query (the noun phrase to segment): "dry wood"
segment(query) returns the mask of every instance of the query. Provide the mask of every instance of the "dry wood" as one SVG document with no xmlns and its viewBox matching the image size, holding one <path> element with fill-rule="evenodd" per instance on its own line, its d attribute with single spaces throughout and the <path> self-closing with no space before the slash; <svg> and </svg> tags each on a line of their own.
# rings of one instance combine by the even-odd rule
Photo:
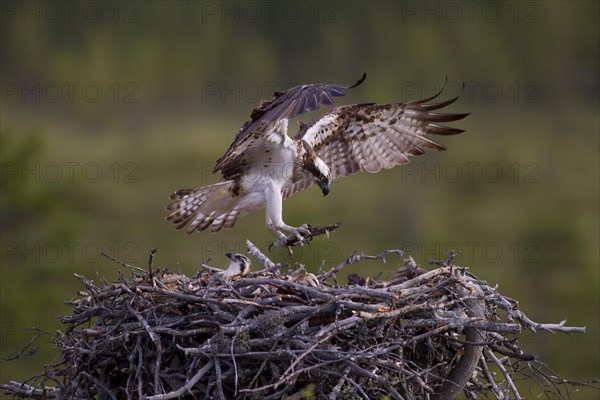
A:
<svg viewBox="0 0 600 400">
<path fill-rule="evenodd" d="M 307 224 L 306 224 L 301 227 L 309 232 L 309 236 L 305 237 L 299 237 L 293 234 L 282 238 L 278 240 L 270 245 L 270 250 L 274 247 L 286 247 L 289 253 L 292 254 L 293 253 L 292 248 L 294 246 L 302 246 L 307 243 L 311 241 L 314 237 L 320 235 L 324 235 L 328 236 L 330 232 L 331 232 L 339 228 L 341 225 L 340 223 L 337 223 L 319 227 L 313 227 Z"/>
<path fill-rule="evenodd" d="M 152 252 L 147 270 L 115 261 L 133 273 L 129 278 L 123 274 L 112 284 L 100 279 L 98 284 L 77 274 L 84 288 L 69 304 L 75 312 L 62 318 L 65 330 L 52 335 L 60 357 L 43 374 L 24 383 L 12 382 L 0 386 L 8 394 L 24 398 L 103 399 L 139 398 L 161 400 L 181 397 L 259 399 L 300 398 L 305 389 L 319 399 L 353 398 L 372 399 L 407 399 L 414 398 L 453 399 L 463 390 L 468 397 L 520 398 L 517 381 L 524 378 L 539 383 L 541 391 L 553 393 L 555 397 L 568 397 L 566 381 L 554 374 L 545 374 L 546 368 L 518 346 L 520 330 L 580 333 L 586 328 L 566 327 L 564 321 L 556 324 L 541 324 L 532 321 L 517 308 L 518 303 L 452 263 L 450 258 L 430 271 L 419 268 L 410 257 L 403 260 L 389 279 L 377 280 L 354 276 L 352 281 L 362 284 L 340 285 L 335 276 L 347 265 L 375 259 L 385 262 L 386 256 L 403 254 L 398 250 L 390 250 L 375 256 L 355 253 L 339 265 L 304 282 L 298 277 L 308 275 L 302 270 L 286 274 L 255 245 L 248 241 L 248 251 L 264 269 L 233 281 L 223 279 L 218 270 L 206 264 L 193 277 L 151 270 Z"/>
</svg>

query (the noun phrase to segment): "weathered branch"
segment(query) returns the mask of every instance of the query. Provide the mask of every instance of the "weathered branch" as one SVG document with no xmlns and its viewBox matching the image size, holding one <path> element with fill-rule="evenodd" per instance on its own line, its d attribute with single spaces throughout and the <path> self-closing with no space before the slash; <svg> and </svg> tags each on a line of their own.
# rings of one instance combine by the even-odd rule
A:
<svg viewBox="0 0 600 400">
<path fill-rule="evenodd" d="M 22 383 L 12 381 L 8 384 L 0 384 L 0 389 L 4 390 L 6 394 L 17 396 L 25 398 L 38 399 L 52 399 L 59 398 L 61 393 L 61 389 L 54 387 L 44 387 L 40 388 L 23 383 Z"/>
<path fill-rule="evenodd" d="M 260 263 L 263 265 L 264 269 L 258 272 L 271 272 L 280 268 L 280 265 L 275 263 L 272 261 L 258 249 L 259 248 L 247 239 L 246 244 L 248 252 Z"/>
<path fill-rule="evenodd" d="M 396 249 L 392 250 L 387 250 L 383 252 L 378 255 L 374 256 L 367 255 L 363 253 L 357 254 L 356 252 L 354 253 L 344 261 L 330 270 L 318 276 L 319 280 L 323 281 L 339 272 L 343 268 L 348 265 L 356 263 L 365 260 L 380 260 L 384 263 L 386 263 L 386 256 L 389 254 L 396 254 L 402 257 L 403 251 Z"/>
<path fill-rule="evenodd" d="M 474 327 L 469 327 L 465 329 L 465 340 L 476 344 L 465 344 L 464 349 L 464 353 L 457 364 L 453 368 L 436 395 L 432 397 L 432 400 L 450 400 L 455 399 L 471 378 L 483 351 L 483 346 L 475 343 L 486 341 L 486 336 L 484 332 Z M 457 290 L 461 295 L 470 295 L 471 297 L 465 301 L 467 315 L 479 319 L 485 319 L 485 304 L 482 290 L 471 282 L 466 282 L 464 287 Z"/>
<path fill-rule="evenodd" d="M 278 240 L 269 246 L 271 250 L 274 247 L 286 247 L 291 255 L 293 246 L 302 246 L 308 242 L 309 242 L 316 236 L 323 235 L 327 235 L 340 227 L 341 225 L 340 223 L 336 223 L 328 225 L 319 227 L 314 227 L 307 225 L 302 226 L 302 228 L 309 232 L 309 235 L 300 237 L 294 234 L 289 235 Z"/>
<path fill-rule="evenodd" d="M 160 394 L 152 396 L 148 396 L 146 400 L 166 400 L 178 398 L 182 396 L 192 389 L 197 382 L 213 368 L 214 363 L 212 360 L 207 362 L 208 363 L 198 370 L 194 376 L 182 386 L 178 389 L 164 394 Z"/>
</svg>

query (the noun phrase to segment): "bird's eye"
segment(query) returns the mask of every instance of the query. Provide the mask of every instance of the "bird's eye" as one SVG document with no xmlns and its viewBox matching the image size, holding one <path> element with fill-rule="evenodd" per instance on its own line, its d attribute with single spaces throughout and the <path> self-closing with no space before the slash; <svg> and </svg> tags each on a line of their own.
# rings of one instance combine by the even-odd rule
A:
<svg viewBox="0 0 600 400">
<path fill-rule="evenodd" d="M 320 180 L 324 182 L 328 179 L 323 175 L 321 175 Z"/>
</svg>

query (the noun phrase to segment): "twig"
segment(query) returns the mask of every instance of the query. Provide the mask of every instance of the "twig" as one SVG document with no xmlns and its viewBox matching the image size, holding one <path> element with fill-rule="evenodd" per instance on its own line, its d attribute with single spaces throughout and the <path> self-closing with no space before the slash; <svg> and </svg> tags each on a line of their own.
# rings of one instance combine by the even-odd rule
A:
<svg viewBox="0 0 600 400">
<path fill-rule="evenodd" d="M 145 274 L 146 272 L 145 270 L 139 267 L 132 265 L 126 263 L 116 259 L 107 254 L 101 251 L 100 255 L 126 268 L 134 270 Z"/>
<path fill-rule="evenodd" d="M 135 315 L 136 319 L 141 323 L 144 329 L 148 334 L 152 341 L 156 347 L 156 352 L 157 356 L 155 361 L 154 376 L 154 390 L 156 391 L 160 390 L 161 385 L 160 382 L 160 378 L 159 374 L 162 355 L 162 347 L 161 343 L 160 336 L 155 333 L 148 323 L 139 312 L 135 310 L 132 306 L 128 304 L 127 307 L 130 312 Z"/>
<path fill-rule="evenodd" d="M 491 386 L 492 391 L 497 399 L 504 399 L 507 397 L 505 394 L 496 383 L 491 373 L 490 372 L 484 355 L 482 353 L 480 360 L 480 365 L 484 376 L 488 381 Z"/>
<path fill-rule="evenodd" d="M 234 369 L 234 395 L 238 396 L 237 395 L 238 391 L 238 371 L 236 359 L 234 349 L 234 345 L 236 337 L 234 336 L 231 341 L 230 353 Z"/>
<path fill-rule="evenodd" d="M 348 365 L 344 371 L 337 383 L 333 388 L 328 397 L 328 400 L 335 400 L 339 398 L 341 390 L 345 382 L 347 381 L 348 375 L 351 369 Z"/>
<path fill-rule="evenodd" d="M 174 399 L 183 396 L 187 391 L 191 390 L 202 377 L 212 369 L 214 365 L 214 361 L 209 360 L 202 368 L 198 370 L 194 376 L 184 385 L 178 389 L 165 394 L 156 395 L 147 397 L 147 400 L 165 400 Z"/>
<path fill-rule="evenodd" d="M 334 267 L 328 271 L 317 276 L 319 281 L 323 281 L 339 272 L 343 268 L 348 265 L 356 263 L 365 260 L 380 260 L 386 264 L 386 256 L 389 254 L 396 254 L 402 257 L 403 253 L 401 250 L 395 249 L 393 250 L 387 250 L 375 256 L 367 255 L 363 253 L 358 254 L 355 252 L 343 262 Z"/>
<path fill-rule="evenodd" d="M 526 328 L 534 332 L 541 330 L 547 331 L 553 333 L 557 332 L 561 332 L 569 334 L 574 333 L 585 333 L 586 327 L 565 327 L 566 319 L 562 321 L 557 324 L 543 324 L 532 321 L 522 312 L 518 310 L 511 312 L 515 319 L 519 320 Z"/>
<path fill-rule="evenodd" d="M 156 247 L 152 249 L 149 254 L 148 267 L 148 273 L 152 281 L 153 275 L 153 269 L 152 267 L 154 256 L 156 253 L 158 249 Z"/>
<path fill-rule="evenodd" d="M 484 351 L 486 358 L 492 361 L 500 370 L 504 376 L 507 384 L 511 391 L 515 399 L 520 400 L 522 399 L 514 383 L 510 374 L 506 369 L 500 360 L 496 357 L 492 351 L 485 347 Z"/>
<path fill-rule="evenodd" d="M 3 361 L 11 361 L 25 356 L 29 356 L 34 355 L 37 351 L 37 347 L 34 347 L 35 344 L 41 336 L 45 335 L 52 336 L 47 332 L 34 328 L 29 330 L 38 331 L 21 350 L 17 353 L 11 356 L 5 357 Z"/>
</svg>

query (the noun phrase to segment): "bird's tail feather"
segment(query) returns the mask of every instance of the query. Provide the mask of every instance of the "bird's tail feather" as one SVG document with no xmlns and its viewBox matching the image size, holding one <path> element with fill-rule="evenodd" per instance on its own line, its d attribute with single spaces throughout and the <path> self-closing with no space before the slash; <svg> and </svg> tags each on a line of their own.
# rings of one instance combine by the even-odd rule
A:
<svg viewBox="0 0 600 400">
<path fill-rule="evenodd" d="M 210 227 L 211 234 L 223 228 L 232 228 L 241 212 L 240 201 L 242 196 L 235 196 L 233 192 L 235 181 L 225 181 L 205 187 L 193 189 L 181 189 L 174 192 L 169 198 L 174 201 L 166 207 L 166 210 L 171 212 L 165 219 L 172 222 L 176 225 L 176 229 L 181 229 L 189 223 L 186 233 L 190 234 L 195 231 L 202 231 Z"/>
</svg>

